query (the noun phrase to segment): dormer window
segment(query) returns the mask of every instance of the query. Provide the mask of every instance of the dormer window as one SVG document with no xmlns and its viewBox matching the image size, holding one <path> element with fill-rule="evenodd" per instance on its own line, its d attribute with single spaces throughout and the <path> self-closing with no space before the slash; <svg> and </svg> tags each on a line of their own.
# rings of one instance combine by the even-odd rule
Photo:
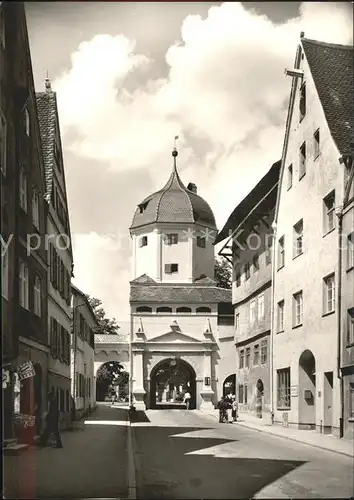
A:
<svg viewBox="0 0 354 500">
<path fill-rule="evenodd" d="M 140 213 L 144 213 L 148 205 L 148 202 L 144 203 L 138 205 Z"/>
<path fill-rule="evenodd" d="M 148 237 L 146 236 L 142 236 L 139 241 L 139 247 L 142 247 L 147 246 L 148 242 Z"/>
<path fill-rule="evenodd" d="M 306 83 L 305 83 L 301 86 L 300 91 L 300 99 L 299 103 L 300 119 L 300 123 L 306 114 Z"/>
<path fill-rule="evenodd" d="M 160 306 L 162 307 L 157 307 L 156 312 L 159 313 L 172 313 L 172 308 L 165 306 Z"/>
<path fill-rule="evenodd" d="M 178 234 L 166 234 L 164 240 L 166 245 L 169 245 L 178 244 Z"/>
<path fill-rule="evenodd" d="M 197 236 L 197 246 L 203 248 L 207 247 L 206 246 L 206 239 L 205 237 Z"/>
<path fill-rule="evenodd" d="M 174 264 L 165 264 L 165 273 L 168 274 L 178 273 L 178 264 L 172 263 Z"/>
<path fill-rule="evenodd" d="M 196 313 L 211 313 L 211 309 L 209 307 L 205 307 L 201 306 L 202 307 L 197 307 L 196 309 Z"/>
</svg>

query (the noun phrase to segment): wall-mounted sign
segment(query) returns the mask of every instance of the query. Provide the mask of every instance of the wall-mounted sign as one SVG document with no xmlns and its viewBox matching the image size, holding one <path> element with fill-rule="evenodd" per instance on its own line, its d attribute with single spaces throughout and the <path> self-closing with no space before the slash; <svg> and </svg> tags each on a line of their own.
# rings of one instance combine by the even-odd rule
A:
<svg viewBox="0 0 354 500">
<path fill-rule="evenodd" d="M 205 377 L 205 378 L 204 382 L 205 386 L 210 386 L 210 382 L 211 383 L 210 377 Z"/>
<path fill-rule="evenodd" d="M 23 414 L 19 413 L 14 415 L 14 423 L 23 425 L 25 427 L 31 427 L 35 426 L 35 416 L 27 414 Z"/>
<path fill-rule="evenodd" d="M 298 387 L 297 385 L 293 385 L 292 387 L 291 385 L 291 397 L 297 397 L 298 395 Z"/>
<path fill-rule="evenodd" d="M 17 366 L 17 371 L 20 382 L 21 381 L 31 377 L 35 377 L 35 371 L 33 365 L 31 361 L 29 361 Z"/>
</svg>

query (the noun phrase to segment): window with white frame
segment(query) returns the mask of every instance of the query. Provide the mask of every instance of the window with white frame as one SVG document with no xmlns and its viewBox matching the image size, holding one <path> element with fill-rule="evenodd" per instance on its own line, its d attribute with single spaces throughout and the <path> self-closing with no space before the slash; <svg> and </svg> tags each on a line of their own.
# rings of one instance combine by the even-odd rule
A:
<svg viewBox="0 0 354 500">
<path fill-rule="evenodd" d="M 39 231 L 39 197 L 37 189 L 34 188 L 33 190 L 32 197 L 32 216 L 33 224 Z"/>
<path fill-rule="evenodd" d="M 293 166 L 291 163 L 288 167 L 288 179 L 287 186 L 289 190 L 292 186 L 293 180 Z"/>
<path fill-rule="evenodd" d="M 277 370 L 277 406 L 279 409 L 286 408 L 290 408 L 291 403 L 290 392 L 290 367 L 283 369 Z"/>
<path fill-rule="evenodd" d="M 347 314 L 347 345 L 353 345 L 354 343 L 354 316 L 351 315 L 350 311 L 348 311 Z"/>
<path fill-rule="evenodd" d="M 240 324 L 240 313 L 236 313 L 235 318 L 235 330 L 239 330 Z"/>
<path fill-rule="evenodd" d="M 253 300 L 250 303 L 250 323 L 253 324 L 255 322 L 256 318 L 256 302 L 257 301 Z"/>
<path fill-rule="evenodd" d="M 28 267 L 26 263 L 22 261 L 20 261 L 19 266 L 19 302 L 22 307 L 28 310 L 29 308 L 29 290 L 28 271 Z"/>
<path fill-rule="evenodd" d="M 146 236 L 142 236 L 139 240 L 139 247 L 142 247 L 147 246 L 148 242 L 148 237 Z"/>
<path fill-rule="evenodd" d="M 239 367 L 240 369 L 244 368 L 244 351 L 243 349 L 239 351 Z"/>
<path fill-rule="evenodd" d="M 206 238 L 202 236 L 197 236 L 197 246 L 201 248 L 206 248 Z"/>
<path fill-rule="evenodd" d="M 27 213 L 27 175 L 23 167 L 20 169 L 19 186 L 20 207 Z"/>
<path fill-rule="evenodd" d="M 293 252 L 293 256 L 296 257 L 303 253 L 303 219 L 302 219 L 296 223 L 293 227 L 293 245 L 294 243 Z"/>
<path fill-rule="evenodd" d="M 27 108 L 27 106 L 24 110 L 24 124 L 25 132 L 28 137 L 30 136 L 30 117 L 29 112 Z"/>
<path fill-rule="evenodd" d="M 39 276 L 35 276 L 34 283 L 34 302 L 33 304 L 34 312 L 37 316 L 41 316 L 41 294 L 42 296 L 41 287 L 41 280 Z"/>
<path fill-rule="evenodd" d="M 6 174 L 6 163 L 7 143 L 7 124 L 4 116 L 1 109 L 0 110 L 0 169 L 5 176 Z"/>
<path fill-rule="evenodd" d="M 263 318 L 264 316 L 264 295 L 263 293 L 258 296 L 258 316 L 259 318 Z"/>
<path fill-rule="evenodd" d="M 266 256 L 265 254 L 266 265 L 270 265 L 272 261 L 272 253 L 273 237 L 269 238 L 269 234 L 267 237 L 266 248 Z"/>
<path fill-rule="evenodd" d="M 335 309 L 335 276 L 336 275 L 332 274 L 331 275 L 325 278 L 324 279 L 324 299 L 323 303 L 324 307 L 323 309 L 324 313 L 329 313 L 334 311 Z"/>
<path fill-rule="evenodd" d="M 305 175 L 306 171 L 306 142 L 305 142 L 301 145 L 299 153 L 299 179 L 300 179 Z"/>
<path fill-rule="evenodd" d="M 347 236 L 347 269 L 352 269 L 350 268 L 354 267 L 354 232 L 353 232 Z"/>
<path fill-rule="evenodd" d="M 268 359 L 268 343 L 267 339 L 263 339 L 261 342 L 261 364 L 266 364 Z"/>
<path fill-rule="evenodd" d="M 299 291 L 299 292 L 293 295 L 293 326 L 295 327 L 301 325 L 303 321 L 303 296 L 302 291 Z"/>
<path fill-rule="evenodd" d="M 9 249 L 7 248 L 2 248 L 1 251 L 1 268 L 2 282 L 2 286 L 1 290 L 3 298 L 8 299 L 9 285 Z"/>
<path fill-rule="evenodd" d="M 319 156 L 320 152 L 320 132 L 318 128 L 317 130 L 314 134 L 313 138 L 314 152 L 314 159 L 315 159 Z"/>
<path fill-rule="evenodd" d="M 259 270 L 259 258 L 258 254 L 255 254 L 253 257 L 253 272 L 257 272 L 255 271 Z"/>
<path fill-rule="evenodd" d="M 245 364 L 246 368 L 249 368 L 250 366 L 250 348 L 246 348 L 246 353 Z"/>
<path fill-rule="evenodd" d="M 250 277 L 250 263 L 248 262 L 246 262 L 244 266 L 245 279 L 248 280 Z"/>
<path fill-rule="evenodd" d="M 254 350 L 253 365 L 255 365 L 255 366 L 259 364 L 259 344 L 255 344 L 254 346 Z"/>
<path fill-rule="evenodd" d="M 171 245 L 178 244 L 178 234 L 174 233 L 172 234 L 166 234 L 164 240 L 165 244 L 167 245 Z"/>
<path fill-rule="evenodd" d="M 285 264 L 285 237 L 283 236 L 279 239 L 278 244 L 278 269 L 282 268 Z"/>
<path fill-rule="evenodd" d="M 300 123 L 305 116 L 306 114 L 306 83 L 303 83 L 300 88 L 299 110 L 300 118 L 299 116 L 300 121 Z"/>
<path fill-rule="evenodd" d="M 284 331 L 284 304 L 285 306 L 284 300 L 278 302 L 277 325 L 278 329 L 277 327 L 278 332 L 280 332 Z"/>
<path fill-rule="evenodd" d="M 335 191 L 332 191 L 331 193 L 324 198 L 323 209 L 324 229 L 324 233 L 326 233 L 334 229 L 335 225 Z"/>
</svg>

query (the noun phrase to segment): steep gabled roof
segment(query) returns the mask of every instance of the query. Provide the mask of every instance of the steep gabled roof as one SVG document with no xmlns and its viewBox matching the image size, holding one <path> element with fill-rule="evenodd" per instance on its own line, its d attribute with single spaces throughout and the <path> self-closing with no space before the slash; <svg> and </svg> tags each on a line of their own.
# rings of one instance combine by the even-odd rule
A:
<svg viewBox="0 0 354 500">
<path fill-rule="evenodd" d="M 341 154 L 352 154 L 353 149 L 354 119 L 354 80 L 353 75 L 354 71 L 353 66 L 354 55 L 353 46 L 340 45 L 328 43 L 302 38 L 301 41 L 304 51 L 325 115 L 332 137 L 338 149 Z"/>
<path fill-rule="evenodd" d="M 136 278 L 129 283 L 133 284 L 156 284 L 156 281 L 145 273 L 145 274 L 142 275 Z"/>
<path fill-rule="evenodd" d="M 141 285 L 132 285 L 130 289 L 130 303 L 139 303 L 146 302 L 151 303 L 198 304 L 202 305 L 223 302 L 232 302 L 232 292 L 230 289 L 226 289 L 214 286 L 191 286 L 177 286 L 161 284 L 147 286 Z"/>
<path fill-rule="evenodd" d="M 235 230 L 242 222 L 262 198 L 278 183 L 280 171 L 281 162 L 280 160 L 274 163 L 268 172 L 237 206 L 229 217 L 223 228 L 219 233 L 213 245 L 215 245 L 230 236 L 229 232 Z M 275 199 L 274 204 L 275 206 Z"/>
</svg>

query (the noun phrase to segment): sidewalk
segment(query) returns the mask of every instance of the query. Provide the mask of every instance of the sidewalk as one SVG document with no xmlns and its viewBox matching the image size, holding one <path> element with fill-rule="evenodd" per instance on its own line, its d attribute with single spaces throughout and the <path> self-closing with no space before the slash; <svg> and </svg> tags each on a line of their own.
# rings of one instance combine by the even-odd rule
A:
<svg viewBox="0 0 354 500">
<path fill-rule="evenodd" d="M 354 457 L 354 442 L 346 439 L 339 439 L 331 435 L 320 434 L 316 431 L 302 430 L 289 427 L 284 427 L 277 424 L 271 424 L 268 415 L 265 419 L 260 419 L 252 415 L 240 412 L 238 420 L 236 425 L 249 428 L 258 431 L 267 433 L 279 437 L 299 442 L 303 444 L 330 451 L 351 457 Z M 218 410 L 212 410 L 209 412 L 202 412 L 219 419 L 219 414 Z"/>
</svg>

